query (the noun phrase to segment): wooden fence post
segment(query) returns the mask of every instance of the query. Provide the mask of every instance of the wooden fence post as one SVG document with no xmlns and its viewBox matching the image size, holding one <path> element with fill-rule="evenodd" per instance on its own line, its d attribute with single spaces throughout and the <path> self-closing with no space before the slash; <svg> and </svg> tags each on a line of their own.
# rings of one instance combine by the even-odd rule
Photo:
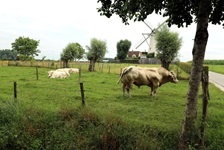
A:
<svg viewBox="0 0 224 150">
<path fill-rule="evenodd" d="M 18 83 L 14 82 L 14 96 L 15 100 L 17 97 L 17 84 Z"/>
<path fill-rule="evenodd" d="M 102 62 L 101 68 L 101 72 L 103 72 L 103 66 L 104 64 Z"/>
<path fill-rule="evenodd" d="M 86 106 L 85 105 L 84 92 L 83 83 L 80 83 L 80 88 L 82 100 L 82 106 Z"/>
<path fill-rule="evenodd" d="M 202 109 L 202 117 L 200 131 L 201 137 L 199 143 L 199 147 L 204 147 L 204 132 L 206 121 L 207 110 L 208 100 L 210 99 L 208 87 L 209 83 L 209 79 L 208 70 L 209 70 L 208 66 L 203 66 L 203 68 L 201 76 L 202 88 L 203 94 Z"/>
<path fill-rule="evenodd" d="M 81 65 L 79 68 L 79 74 L 78 83 L 80 83 L 81 79 Z"/>
<path fill-rule="evenodd" d="M 38 81 L 38 66 L 36 66 L 36 78 Z"/>
<path fill-rule="evenodd" d="M 109 69 L 108 73 L 110 74 L 110 66 L 109 64 Z"/>
</svg>

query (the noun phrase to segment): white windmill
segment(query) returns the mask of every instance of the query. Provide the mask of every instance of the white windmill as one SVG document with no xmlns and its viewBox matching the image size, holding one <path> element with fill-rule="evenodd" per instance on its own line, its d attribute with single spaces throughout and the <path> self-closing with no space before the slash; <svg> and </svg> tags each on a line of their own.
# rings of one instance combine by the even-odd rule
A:
<svg viewBox="0 0 224 150">
<path fill-rule="evenodd" d="M 144 38 L 144 40 L 135 48 L 137 49 L 139 47 L 145 42 L 147 43 L 149 47 L 148 49 L 148 53 L 154 53 L 156 57 L 157 52 L 156 51 L 156 42 L 155 38 L 156 32 L 167 20 L 165 21 L 156 28 L 153 29 L 153 28 L 148 25 L 145 21 L 143 21 L 145 25 L 149 28 L 150 28 L 151 32 L 149 33 L 142 33 L 142 34 Z M 147 41 L 149 38 L 149 42 Z"/>
</svg>

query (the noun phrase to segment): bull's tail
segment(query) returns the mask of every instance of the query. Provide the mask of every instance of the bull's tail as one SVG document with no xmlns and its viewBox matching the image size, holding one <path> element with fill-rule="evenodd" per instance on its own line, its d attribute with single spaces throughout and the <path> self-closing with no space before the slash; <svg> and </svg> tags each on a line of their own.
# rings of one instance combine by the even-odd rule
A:
<svg viewBox="0 0 224 150">
<path fill-rule="evenodd" d="M 119 84 L 123 76 L 125 75 L 132 70 L 132 66 L 126 68 L 123 68 L 125 69 L 121 72 L 119 80 L 118 79 L 117 84 Z"/>
</svg>

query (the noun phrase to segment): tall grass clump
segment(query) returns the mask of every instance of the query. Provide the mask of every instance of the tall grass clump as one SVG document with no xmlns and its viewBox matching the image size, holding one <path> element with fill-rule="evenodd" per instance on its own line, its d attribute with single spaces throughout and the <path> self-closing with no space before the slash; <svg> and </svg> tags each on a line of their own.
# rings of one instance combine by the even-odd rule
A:
<svg viewBox="0 0 224 150">
<path fill-rule="evenodd" d="M 49 112 L 41 110 L 21 107 L 22 104 L 12 102 L 1 106 L 0 117 L 1 122 L 0 139 L 0 149 L 76 149 L 146 149 L 160 149 L 160 147 L 172 147 L 176 145 L 176 142 L 172 143 L 175 140 L 171 140 L 176 136 L 156 131 L 148 126 L 134 126 L 126 122 L 119 118 L 111 116 L 105 117 L 100 116 L 90 109 L 81 107 L 76 109 L 72 108 L 63 108 L 57 112 Z M 168 142 L 167 137 L 170 137 Z M 163 142 L 159 141 L 163 139 Z"/>
</svg>

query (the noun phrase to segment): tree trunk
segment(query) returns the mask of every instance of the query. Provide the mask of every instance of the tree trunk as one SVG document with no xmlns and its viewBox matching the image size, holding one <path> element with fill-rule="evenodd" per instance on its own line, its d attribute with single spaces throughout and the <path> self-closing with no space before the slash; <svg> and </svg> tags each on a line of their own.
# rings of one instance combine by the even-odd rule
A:
<svg viewBox="0 0 224 150">
<path fill-rule="evenodd" d="M 63 63 L 63 68 L 68 68 L 68 60 L 64 60 Z"/>
<path fill-rule="evenodd" d="M 181 135 L 179 141 L 179 150 L 183 150 L 187 149 L 190 145 L 193 146 L 198 142 L 197 140 L 198 130 L 195 123 L 196 122 L 197 114 L 198 93 L 201 79 L 202 66 L 203 64 L 204 56 L 208 38 L 208 30 L 207 32 L 209 15 L 211 11 L 211 0 L 200 0 L 199 5 L 199 9 L 197 18 L 197 22 L 196 35 L 195 35 L 193 51 L 192 50 L 193 58 L 191 72 L 191 74 L 187 96 L 187 101 L 186 108 L 182 130 Z"/>
<path fill-rule="evenodd" d="M 96 60 L 92 59 L 90 61 L 89 67 L 89 71 L 92 72 L 94 71 L 95 67 L 95 61 Z"/>
<path fill-rule="evenodd" d="M 166 68 L 168 71 L 169 69 L 170 62 L 164 61 L 161 60 L 161 67 Z"/>
</svg>

